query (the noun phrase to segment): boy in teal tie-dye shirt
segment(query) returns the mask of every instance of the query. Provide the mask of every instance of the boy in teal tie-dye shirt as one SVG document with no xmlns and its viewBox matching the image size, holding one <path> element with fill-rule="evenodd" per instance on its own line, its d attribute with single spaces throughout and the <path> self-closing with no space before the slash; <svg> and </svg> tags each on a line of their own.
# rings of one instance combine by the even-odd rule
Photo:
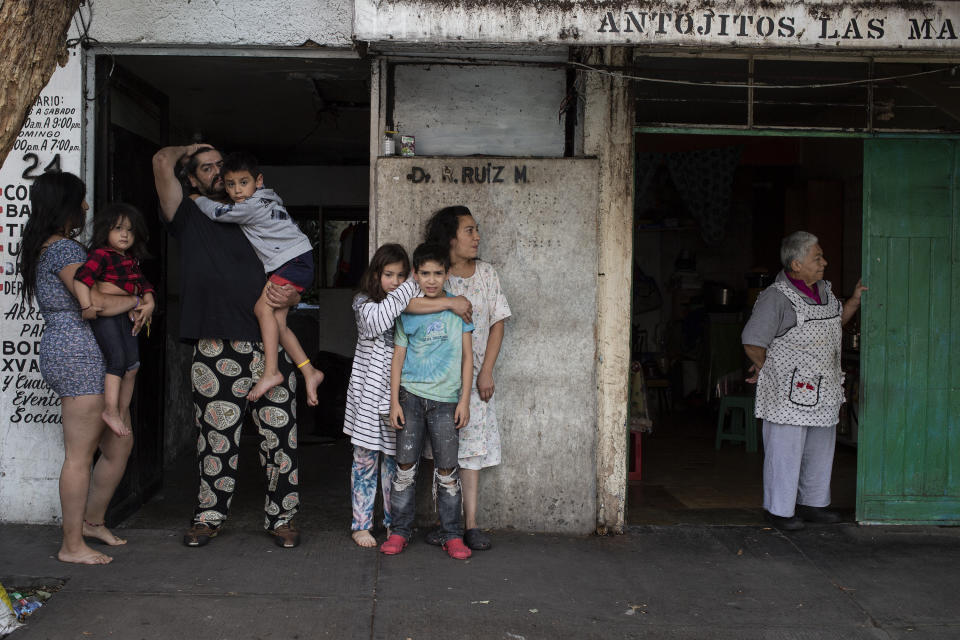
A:
<svg viewBox="0 0 960 640">
<path fill-rule="evenodd" d="M 411 538 L 415 512 L 416 474 L 425 440 L 428 436 L 433 449 L 438 510 L 444 542 L 443 547 L 453 559 L 466 559 L 472 554 L 462 540 L 463 531 L 460 525 L 461 501 L 458 460 L 459 443 L 458 430 L 469 423 L 470 382 L 472 378 L 472 336 L 473 326 L 449 311 L 422 315 L 402 314 L 396 323 L 394 352 L 391 369 L 391 425 L 398 430 L 396 460 L 398 467 L 391 496 L 392 533 L 380 548 L 384 554 L 393 555 L 400 553 Z M 449 249 L 436 245 L 423 244 L 416 248 L 413 257 L 414 276 L 426 297 L 447 296 L 443 288 L 449 266 Z"/>
</svg>

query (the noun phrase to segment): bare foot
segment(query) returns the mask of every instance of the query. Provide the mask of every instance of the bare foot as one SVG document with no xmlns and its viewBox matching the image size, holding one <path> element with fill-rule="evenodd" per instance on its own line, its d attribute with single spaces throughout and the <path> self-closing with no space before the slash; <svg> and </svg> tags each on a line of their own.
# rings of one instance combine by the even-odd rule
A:
<svg viewBox="0 0 960 640">
<path fill-rule="evenodd" d="M 118 411 L 107 409 L 102 412 L 101 417 L 110 430 L 114 432 L 117 436 L 124 437 L 131 435 L 131 431 L 124 423 Z"/>
<path fill-rule="evenodd" d="M 368 530 L 359 530 L 352 533 L 352 538 L 356 544 L 362 547 L 369 548 L 376 547 L 377 543 L 375 539 Z"/>
<path fill-rule="evenodd" d="M 271 389 L 284 381 L 283 375 L 278 372 L 274 374 L 264 374 L 247 395 L 248 400 L 253 401 L 257 401 Z"/>
<path fill-rule="evenodd" d="M 127 544 L 126 540 L 118 537 L 111 532 L 104 524 L 95 524 L 88 521 L 84 520 L 82 531 L 83 536 L 97 539 L 111 546 L 117 546 Z"/>
<path fill-rule="evenodd" d="M 324 379 L 324 374 L 320 371 L 314 368 L 312 371 L 304 373 L 305 387 L 307 394 L 307 402 L 308 406 L 318 406 L 318 401 L 317 389 Z"/>
<path fill-rule="evenodd" d="M 69 552 L 62 547 L 58 553 L 58 559 L 63 562 L 96 565 L 108 564 L 113 561 L 111 557 L 94 550 L 84 544 L 84 545 L 72 552 Z"/>
</svg>

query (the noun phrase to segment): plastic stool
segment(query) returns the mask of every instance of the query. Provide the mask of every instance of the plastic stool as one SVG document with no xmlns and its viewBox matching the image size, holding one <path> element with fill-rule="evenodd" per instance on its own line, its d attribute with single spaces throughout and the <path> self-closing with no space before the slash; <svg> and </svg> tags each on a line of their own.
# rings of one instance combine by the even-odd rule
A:
<svg viewBox="0 0 960 640">
<path fill-rule="evenodd" d="M 641 480 L 641 432 L 632 430 L 629 433 L 629 460 L 630 464 L 628 468 L 628 481 Z"/>
<path fill-rule="evenodd" d="M 750 395 L 728 395 L 721 398 L 718 415 L 715 446 L 718 451 L 721 447 L 722 441 L 726 440 L 746 443 L 746 452 L 757 452 L 757 435 L 756 420 L 754 416 L 754 397 Z M 729 430 L 725 430 L 726 414 L 730 413 Z"/>
</svg>

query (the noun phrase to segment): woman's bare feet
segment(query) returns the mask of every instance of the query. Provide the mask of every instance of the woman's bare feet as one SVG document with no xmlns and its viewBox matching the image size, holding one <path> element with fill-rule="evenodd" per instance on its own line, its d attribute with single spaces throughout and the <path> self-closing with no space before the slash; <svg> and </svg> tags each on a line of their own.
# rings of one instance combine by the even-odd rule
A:
<svg viewBox="0 0 960 640">
<path fill-rule="evenodd" d="M 101 417 L 110 430 L 120 437 L 125 437 L 131 435 L 131 431 L 124 423 L 117 409 L 111 409 L 107 408 L 102 412 Z"/>
<path fill-rule="evenodd" d="M 377 543 L 375 539 L 368 530 L 359 530 L 352 533 L 352 538 L 356 544 L 362 547 L 369 548 L 376 547 Z"/>
<path fill-rule="evenodd" d="M 310 371 L 304 371 L 305 387 L 307 394 L 307 402 L 308 406 L 318 406 L 318 398 L 317 389 L 324 379 L 324 374 L 320 371 L 312 367 Z"/>
<path fill-rule="evenodd" d="M 83 564 L 98 565 L 107 564 L 113 561 L 111 557 L 96 551 L 84 544 L 73 551 L 68 551 L 62 547 L 58 553 L 58 560 L 63 562 Z"/>
<path fill-rule="evenodd" d="M 84 520 L 82 531 L 82 536 L 95 538 L 111 546 L 117 546 L 127 544 L 126 540 L 118 537 L 111 532 L 103 523 L 97 524 Z"/>
<path fill-rule="evenodd" d="M 247 395 L 248 400 L 253 401 L 257 401 L 273 387 L 283 383 L 284 380 L 283 375 L 278 372 L 270 374 L 265 373 Z"/>
</svg>

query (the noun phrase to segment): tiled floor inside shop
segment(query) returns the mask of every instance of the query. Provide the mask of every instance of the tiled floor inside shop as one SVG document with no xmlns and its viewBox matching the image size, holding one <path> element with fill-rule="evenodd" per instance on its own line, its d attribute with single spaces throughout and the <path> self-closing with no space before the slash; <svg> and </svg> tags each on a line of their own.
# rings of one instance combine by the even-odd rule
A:
<svg viewBox="0 0 960 640">
<path fill-rule="evenodd" d="M 720 450 L 715 450 L 716 410 L 705 406 L 693 408 L 675 404 L 672 411 L 660 417 L 655 416 L 653 431 L 641 435 L 641 479 L 629 482 L 627 513 L 628 524 L 713 524 L 748 525 L 764 523 L 762 508 L 762 444 L 757 453 L 747 453 L 742 443 L 724 442 Z M 833 508 L 838 509 L 845 518 L 853 519 L 856 493 L 856 448 L 839 444 L 836 449 L 832 485 Z"/>
</svg>

